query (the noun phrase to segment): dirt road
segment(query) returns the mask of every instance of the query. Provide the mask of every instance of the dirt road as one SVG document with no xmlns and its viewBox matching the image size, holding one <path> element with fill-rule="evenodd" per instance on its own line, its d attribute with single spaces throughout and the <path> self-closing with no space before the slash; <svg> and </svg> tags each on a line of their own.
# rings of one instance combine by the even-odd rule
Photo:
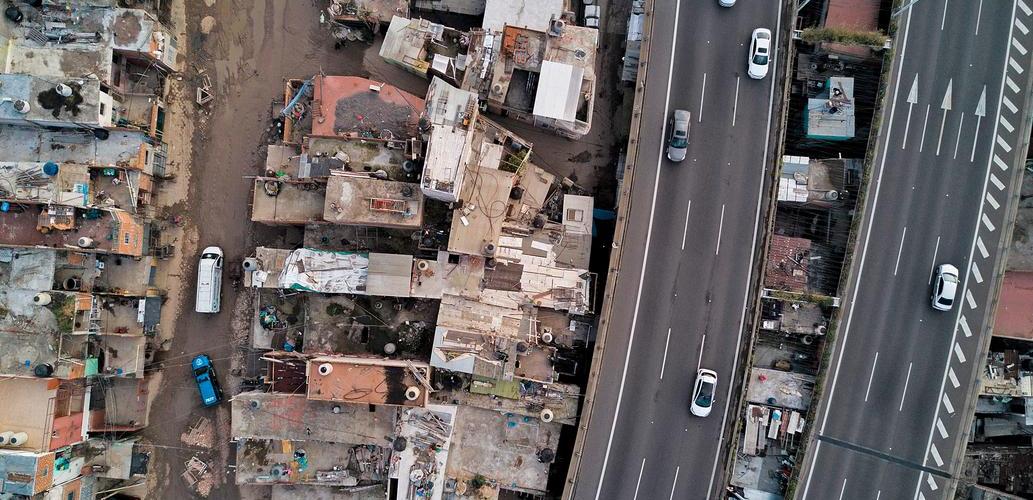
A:
<svg viewBox="0 0 1033 500">
<path fill-rule="evenodd" d="M 230 461 L 229 410 L 227 405 L 214 409 L 201 409 L 188 364 L 195 353 L 208 353 L 216 362 L 227 395 L 232 394 L 229 360 L 237 351 L 232 324 L 235 310 L 242 310 L 243 298 L 228 280 L 223 289 L 223 312 L 211 316 L 193 312 L 193 288 L 197 282 L 194 264 L 201 246 L 218 245 L 224 249 L 228 265 L 237 265 L 256 244 L 271 244 L 284 237 L 282 232 L 249 223 L 249 185 L 242 176 L 256 174 L 265 156 L 265 136 L 276 97 L 282 95 L 285 78 L 308 78 L 321 70 L 328 74 L 361 74 L 366 45 L 349 46 L 337 51 L 319 23 L 320 0 L 186 0 L 186 24 L 186 54 L 179 109 L 194 126 L 189 174 L 176 182 L 189 183 L 189 196 L 177 205 L 186 211 L 189 238 L 178 248 L 185 257 L 182 268 L 170 272 L 170 288 L 179 287 L 175 294 L 182 297 L 174 321 L 162 326 L 175 332 L 170 349 L 158 358 L 163 363 L 164 379 L 151 411 L 150 425 L 144 434 L 156 448 L 151 464 L 156 475 L 152 498 L 189 498 L 196 495 L 180 476 L 187 460 L 196 455 L 210 464 L 216 484 L 208 498 L 236 498 L 240 497 L 226 466 Z M 207 451 L 182 443 L 180 435 L 201 416 L 213 420 L 215 450 Z M 210 75 L 215 97 L 208 112 L 193 105 L 194 87 L 204 73 Z"/>
</svg>

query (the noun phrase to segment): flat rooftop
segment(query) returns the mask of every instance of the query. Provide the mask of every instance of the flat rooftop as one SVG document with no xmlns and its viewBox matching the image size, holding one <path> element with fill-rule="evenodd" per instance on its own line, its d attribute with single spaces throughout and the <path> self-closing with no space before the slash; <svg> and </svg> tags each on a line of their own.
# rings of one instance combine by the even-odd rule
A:
<svg viewBox="0 0 1033 500">
<path fill-rule="evenodd" d="M 776 234 L 772 236 L 766 271 L 764 279 L 764 286 L 768 288 L 802 293 L 808 291 L 808 275 L 811 241 L 805 238 L 791 237 Z"/>
<path fill-rule="evenodd" d="M 36 205 L 27 205 L 23 211 L 0 212 L 0 245 L 23 247 L 48 247 L 60 249 L 73 249 L 140 256 L 143 252 L 143 226 L 126 212 L 95 209 L 85 211 L 71 207 Z M 90 238 L 90 246 L 85 249 L 78 245 L 82 237 Z"/>
<path fill-rule="evenodd" d="M 397 139 L 415 135 L 417 122 L 424 109 L 424 103 L 422 99 L 390 85 L 359 77 L 347 76 L 317 76 L 314 83 L 313 106 L 318 106 L 318 117 L 312 121 L 312 136 L 334 136 L 352 134 L 361 135 L 368 132 L 380 133 L 388 129 Z M 379 91 L 370 90 L 370 86 L 379 86 Z"/>
<path fill-rule="evenodd" d="M 996 317 L 994 324 L 993 331 L 994 336 L 1027 340 L 1033 340 L 1033 286 L 1033 271 L 1008 271 L 1004 274 Z"/>
<path fill-rule="evenodd" d="M 557 422 L 545 423 L 538 419 L 506 414 L 474 407 L 458 406 L 456 413 L 456 423 L 453 435 L 449 461 L 446 467 L 446 476 L 466 482 L 477 475 L 481 475 L 507 489 L 535 494 L 544 494 L 551 464 L 538 461 L 538 453 L 545 449 L 556 451 L 562 426 Z"/>
<path fill-rule="evenodd" d="M 268 393 L 264 392 L 244 392 L 231 399 L 231 434 L 236 438 L 278 439 L 296 441 L 312 440 L 338 443 L 380 445 L 384 443 L 384 436 L 392 434 L 397 412 L 395 408 L 310 400 L 301 394 Z"/>
<path fill-rule="evenodd" d="M 751 367 L 746 398 L 748 402 L 797 410 L 805 412 L 809 407 L 811 401 L 815 380 L 814 376 L 765 368 Z"/>
<path fill-rule="evenodd" d="M 23 100 L 29 104 L 29 113 L 20 113 L 10 105 L 0 106 L 0 121 L 5 123 L 24 124 L 66 124 L 73 127 L 92 126 L 96 127 L 110 126 L 111 98 L 107 97 L 106 114 L 102 115 L 101 110 L 102 95 L 99 81 L 90 79 L 80 80 L 83 84 L 69 83 L 73 94 L 67 98 L 62 98 L 54 91 L 55 83 L 37 76 L 21 74 L 0 74 L 0 81 L 5 97 Z"/>
<path fill-rule="evenodd" d="M 854 84 L 853 78 L 843 77 L 832 77 L 828 79 L 829 96 L 808 99 L 805 123 L 808 138 L 831 140 L 845 140 L 853 138 L 855 134 L 855 121 Z"/>
<path fill-rule="evenodd" d="M 109 129 L 109 137 L 105 140 L 98 140 L 90 130 L 73 129 L 49 130 L 43 128 L 12 125 L 0 125 L 0 161 L 17 162 L 35 162 L 80 163 L 97 166 L 121 166 L 142 168 L 143 159 L 151 148 L 151 140 L 145 132 L 115 129 Z"/>
<path fill-rule="evenodd" d="M 57 168 L 57 174 L 51 174 L 45 171 L 44 162 L 0 162 L 0 198 L 11 200 L 22 200 L 39 203 L 53 203 L 83 207 L 93 202 L 89 169 L 86 165 L 67 163 L 59 165 L 50 163 L 46 168 Z"/>
<path fill-rule="evenodd" d="M 485 273 L 484 263 L 486 258 L 478 255 L 457 255 L 439 250 L 435 259 L 415 259 L 415 267 L 411 289 L 411 296 L 418 297 L 440 299 L 445 293 L 462 297 L 479 297 L 481 293 L 481 283 Z"/>
<path fill-rule="evenodd" d="M 363 174 L 356 175 L 333 175 L 328 178 L 323 214 L 323 219 L 332 223 L 383 227 L 416 229 L 421 227 L 423 222 L 423 195 L 417 184 L 377 179 Z"/>
<path fill-rule="evenodd" d="M 454 211 L 449 240 L 448 251 L 471 255 L 485 255 L 486 245 L 498 246 L 510 193 L 514 184 L 514 173 L 480 166 L 471 168 L 468 177 L 461 190 L 460 198 L 465 204 Z"/>
<path fill-rule="evenodd" d="M 385 479 L 391 455 L 390 450 L 384 447 L 372 445 L 359 445 L 311 440 L 294 440 L 244 438 L 237 441 L 235 478 L 236 484 L 304 484 L 319 485 L 327 489 L 333 486 L 373 485 Z"/>
<path fill-rule="evenodd" d="M 261 177 L 254 180 L 252 196 L 252 221 L 273 224 L 303 224 L 322 220 L 324 202 L 326 195 L 326 186 L 320 183 L 304 181 L 284 181 Z"/>
<path fill-rule="evenodd" d="M 532 29 L 539 31 L 548 31 L 551 19 L 558 19 L 563 13 L 565 5 L 564 0 L 527 0 L 520 2 L 514 2 L 510 0 L 486 0 L 482 27 L 486 30 L 501 31 L 506 26 L 513 26 Z"/>
<path fill-rule="evenodd" d="M 424 379 L 429 378 L 429 366 L 424 363 L 349 357 L 322 357 L 309 360 L 307 369 L 308 385 L 307 397 L 311 400 L 403 406 L 424 406 L 426 402 L 426 391 L 409 367 L 419 371 Z M 411 387 L 419 388 L 419 396 L 412 401 L 406 397 L 406 390 Z M 322 365 L 329 365 L 329 372 L 324 368 L 325 375 L 319 371 Z"/>
</svg>

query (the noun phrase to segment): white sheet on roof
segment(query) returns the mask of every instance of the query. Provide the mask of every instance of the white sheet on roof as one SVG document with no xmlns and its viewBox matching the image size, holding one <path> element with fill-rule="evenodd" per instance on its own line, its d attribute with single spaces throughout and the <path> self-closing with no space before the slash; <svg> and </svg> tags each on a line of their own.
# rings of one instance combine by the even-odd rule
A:
<svg viewBox="0 0 1033 500">
<path fill-rule="evenodd" d="M 539 78 L 533 111 L 533 115 L 571 122 L 575 120 L 581 85 L 584 73 L 584 68 L 576 68 L 572 65 L 550 61 L 543 61 Z"/>
</svg>

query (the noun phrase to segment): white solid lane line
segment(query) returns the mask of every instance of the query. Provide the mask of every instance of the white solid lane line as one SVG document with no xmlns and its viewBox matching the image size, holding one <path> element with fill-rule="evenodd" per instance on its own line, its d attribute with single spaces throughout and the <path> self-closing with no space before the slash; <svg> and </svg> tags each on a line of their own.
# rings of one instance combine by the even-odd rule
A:
<svg viewBox="0 0 1033 500">
<path fill-rule="evenodd" d="M 936 260 L 938 252 L 938 248 L 941 238 L 942 237 L 938 236 L 935 243 L 934 252 L 930 269 L 927 285 L 930 284 L 937 261 Z"/>
<path fill-rule="evenodd" d="M 717 237 L 717 241 L 715 249 L 715 255 L 718 255 L 719 253 L 721 241 L 721 237 L 723 230 L 723 222 L 725 211 L 725 205 L 723 204 L 721 209 L 721 213 L 719 225 L 719 232 Z"/>
<path fill-rule="evenodd" d="M 676 468 L 674 480 L 672 486 L 671 493 L 669 499 L 669 500 L 673 500 L 677 485 L 678 477 L 678 476 L 680 472 L 680 466 L 676 467 Z"/>
<path fill-rule="evenodd" d="M 674 64 L 678 38 L 678 22 L 681 2 L 676 2 L 674 33 L 671 44 L 671 58 L 669 66 L 664 111 L 664 120 L 659 141 L 659 151 L 657 163 L 657 171 L 655 177 L 642 265 L 632 322 L 619 388 L 618 396 L 605 451 L 603 462 L 596 493 L 595 500 L 600 500 L 609 458 L 620 411 L 627 374 L 637 323 L 648 259 L 657 196 L 664 155 L 663 151 L 666 137 L 666 116 L 670 106 L 670 99 Z"/>
<path fill-rule="evenodd" d="M 953 156 L 953 159 L 956 159 L 958 153 L 961 140 L 961 136 L 963 128 L 965 114 L 966 113 L 962 112 L 957 134 Z"/>
<path fill-rule="evenodd" d="M 697 365 L 697 373 L 700 368 L 701 368 L 702 358 L 704 350 L 706 338 L 706 335 L 704 334 L 701 341 L 700 350 Z"/>
<path fill-rule="evenodd" d="M 684 250 L 686 245 L 688 224 L 689 224 L 689 217 L 691 210 L 691 199 L 688 203 L 686 213 L 683 235 L 681 246 L 681 250 Z"/>
<path fill-rule="evenodd" d="M 644 457 L 640 466 L 640 470 L 636 484 L 635 492 L 632 500 L 637 500 L 640 486 L 646 461 Z"/>
<path fill-rule="evenodd" d="M 904 386 L 898 411 L 902 411 L 902 408 L 905 400 L 911 372 L 913 363 L 909 363 L 907 374 Z"/>
<path fill-rule="evenodd" d="M 668 350 L 670 339 L 672 329 L 669 327 L 665 344 L 664 352 L 660 374 L 659 378 L 662 380 L 664 375 Z"/>
<path fill-rule="evenodd" d="M 942 14 L 941 27 L 941 31 L 943 31 L 944 30 L 945 22 L 947 15 L 947 7 L 948 9 L 949 0 L 944 0 L 943 15 Z"/>
<path fill-rule="evenodd" d="M 705 71 L 703 74 L 703 78 L 701 94 L 699 109 L 698 116 L 698 122 L 702 123 L 703 109 L 705 97 L 707 74 Z"/>
<path fill-rule="evenodd" d="M 842 500 L 844 497 L 845 490 L 847 479 L 848 478 L 844 478 L 843 481 L 839 498 L 839 500 Z"/>
<path fill-rule="evenodd" d="M 870 390 L 873 382 L 877 364 L 879 353 L 876 351 L 873 362 L 869 381 L 867 387 L 864 400 L 866 402 L 868 401 Z"/>
<path fill-rule="evenodd" d="M 893 273 L 895 277 L 898 271 L 900 259 L 902 254 L 902 251 L 906 236 L 907 228 L 906 225 L 903 230 L 895 266 Z"/>
<path fill-rule="evenodd" d="M 922 152 L 924 148 L 924 144 L 928 122 L 929 114 L 932 105 L 927 105 L 922 131 L 920 144 L 919 148 L 919 152 Z"/>
<path fill-rule="evenodd" d="M 733 106 L 732 123 L 732 127 L 734 127 L 736 123 L 737 105 L 739 92 L 740 80 L 741 77 L 737 76 L 736 81 L 736 85 L 735 96 Z"/>
<path fill-rule="evenodd" d="M 979 26 L 981 19 L 981 13 L 983 5 L 983 0 L 980 0 L 977 15 L 975 30 L 975 36 L 979 36 Z"/>
</svg>

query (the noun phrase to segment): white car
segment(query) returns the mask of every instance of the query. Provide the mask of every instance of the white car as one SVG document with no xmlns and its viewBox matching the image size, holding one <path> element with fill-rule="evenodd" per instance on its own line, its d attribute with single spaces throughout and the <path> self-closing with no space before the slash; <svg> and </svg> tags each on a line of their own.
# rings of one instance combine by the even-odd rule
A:
<svg viewBox="0 0 1033 500">
<path fill-rule="evenodd" d="M 771 34 L 770 30 L 763 28 L 757 28 L 752 33 L 748 62 L 748 75 L 754 79 L 762 79 L 766 77 L 770 60 L 771 42 Z"/>
<path fill-rule="evenodd" d="M 934 280 L 933 281 L 933 293 L 931 299 L 931 304 L 934 309 L 941 311 L 950 311 L 953 306 L 959 282 L 959 272 L 957 268 L 950 264 L 942 264 L 936 268 Z"/>
<path fill-rule="evenodd" d="M 719 5 L 722 7 L 730 7 L 734 6 L 736 0 L 718 0 Z"/>
<path fill-rule="evenodd" d="M 692 400 L 690 404 L 690 412 L 694 415 L 700 417 L 705 417 L 709 415 L 713 406 L 717 383 L 717 375 L 714 371 L 702 368 L 698 370 L 692 395 Z"/>
</svg>

